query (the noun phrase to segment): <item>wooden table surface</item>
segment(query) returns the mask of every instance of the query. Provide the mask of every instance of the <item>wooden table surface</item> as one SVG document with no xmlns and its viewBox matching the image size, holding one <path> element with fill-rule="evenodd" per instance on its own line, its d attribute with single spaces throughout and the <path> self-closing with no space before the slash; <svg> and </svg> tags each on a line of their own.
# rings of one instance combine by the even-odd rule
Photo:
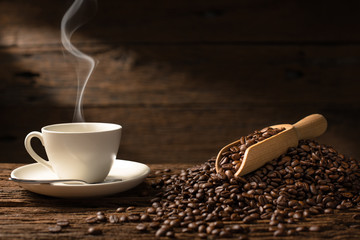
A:
<svg viewBox="0 0 360 240">
<path fill-rule="evenodd" d="M 0 169 L 0 239 L 90 239 L 155 239 L 154 231 L 143 233 L 139 233 L 135 228 L 138 223 L 99 223 L 94 225 L 104 230 L 102 235 L 92 236 L 87 233 L 89 227 L 94 226 L 86 223 L 85 219 L 90 216 L 94 216 L 97 212 L 102 211 L 108 216 L 115 214 L 119 216 L 126 213 L 116 213 L 115 210 L 119 207 L 135 206 L 134 212 L 144 212 L 154 194 L 150 186 L 158 175 L 155 171 L 167 168 L 171 169 L 170 175 L 191 166 L 186 164 L 150 165 L 151 173 L 144 183 L 133 189 L 126 192 L 103 198 L 87 199 L 63 199 L 44 196 L 32 193 L 23 189 L 15 183 L 8 180 L 11 171 L 24 164 L 15 164 L 1 163 Z M 322 227 L 322 232 L 302 232 L 294 236 L 273 237 L 273 233 L 268 231 L 269 227 L 268 220 L 260 220 L 256 223 L 243 225 L 250 228 L 249 239 L 323 239 L 327 238 L 334 239 L 360 239 L 360 220 L 356 220 L 351 216 L 360 211 L 360 209 L 352 209 L 347 211 L 337 211 L 333 214 L 319 215 L 305 220 L 297 224 L 293 224 L 289 227 L 318 225 Z M 54 226 L 59 219 L 66 219 L 70 222 L 69 226 L 64 228 L 58 233 L 50 233 L 48 228 Z M 196 239 L 198 235 L 189 233 L 180 233 L 180 228 L 175 235 L 176 239 Z M 233 238 L 238 239 L 237 234 Z"/>
</svg>

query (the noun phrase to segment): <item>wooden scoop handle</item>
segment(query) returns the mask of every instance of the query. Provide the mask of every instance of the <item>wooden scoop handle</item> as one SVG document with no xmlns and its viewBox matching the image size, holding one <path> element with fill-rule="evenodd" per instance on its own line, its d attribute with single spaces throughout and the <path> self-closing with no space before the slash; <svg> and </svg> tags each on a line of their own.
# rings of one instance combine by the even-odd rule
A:
<svg viewBox="0 0 360 240">
<path fill-rule="evenodd" d="M 321 135 L 326 131 L 327 125 L 327 120 L 320 114 L 312 114 L 302 119 L 294 124 L 293 125 L 293 126 L 296 131 L 298 138 L 298 140 L 303 139 L 315 138 Z"/>
</svg>

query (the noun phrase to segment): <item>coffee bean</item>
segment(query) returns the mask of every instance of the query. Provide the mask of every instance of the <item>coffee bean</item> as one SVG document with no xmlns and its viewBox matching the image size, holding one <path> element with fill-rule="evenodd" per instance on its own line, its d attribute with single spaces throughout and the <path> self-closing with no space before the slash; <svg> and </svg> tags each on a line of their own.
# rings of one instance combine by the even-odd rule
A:
<svg viewBox="0 0 360 240">
<path fill-rule="evenodd" d="M 273 234 L 275 236 L 284 236 L 285 234 L 285 233 L 284 229 L 280 229 L 276 230 Z"/>
<path fill-rule="evenodd" d="M 56 224 L 59 226 L 64 227 L 70 226 L 68 225 L 70 224 L 69 221 L 67 219 L 58 219 Z"/>
<path fill-rule="evenodd" d="M 358 213 L 359 214 L 355 214 L 351 217 L 356 220 L 360 220 L 360 214 Z"/>
<path fill-rule="evenodd" d="M 274 219 L 275 220 L 271 220 L 269 223 L 270 226 L 275 226 L 279 224 L 279 221 Z"/>
<path fill-rule="evenodd" d="M 174 231 L 170 231 L 166 232 L 165 236 L 169 238 L 174 238 L 175 236 L 175 235 Z"/>
<path fill-rule="evenodd" d="M 139 232 L 143 232 L 147 231 L 147 225 L 141 223 L 136 226 L 136 230 L 141 231 Z"/>
<path fill-rule="evenodd" d="M 118 216 L 114 215 L 110 215 L 109 218 L 109 222 L 112 223 L 118 223 L 119 221 L 119 220 Z"/>
<path fill-rule="evenodd" d="M 241 233 L 245 232 L 245 229 L 239 224 L 235 224 L 230 226 L 230 231 L 234 233 Z"/>
<path fill-rule="evenodd" d="M 335 213 L 334 212 L 334 210 L 330 208 L 328 208 L 324 210 L 324 213 L 329 214 Z"/>
<path fill-rule="evenodd" d="M 285 221 L 289 224 L 291 224 L 295 223 L 295 220 L 293 218 L 290 218 Z"/>
<path fill-rule="evenodd" d="M 140 214 L 140 219 L 141 221 L 146 222 L 151 221 L 151 219 L 149 215 L 145 213 L 146 214 Z"/>
<path fill-rule="evenodd" d="M 208 234 L 212 234 L 210 233 L 216 228 L 213 226 L 209 225 L 206 229 L 206 233 Z"/>
<path fill-rule="evenodd" d="M 296 231 L 293 229 L 289 229 L 287 232 L 287 234 L 288 236 L 292 236 L 296 234 Z"/>
<path fill-rule="evenodd" d="M 211 231 L 211 235 L 219 235 L 221 231 L 220 229 L 214 229 Z"/>
<path fill-rule="evenodd" d="M 256 219 L 250 216 L 246 216 L 243 220 L 244 223 L 250 223 L 256 220 Z"/>
<path fill-rule="evenodd" d="M 206 233 L 206 225 L 204 224 L 200 225 L 198 227 L 198 232 L 201 233 Z"/>
<path fill-rule="evenodd" d="M 302 219 L 303 217 L 303 215 L 299 212 L 295 212 L 293 216 L 291 216 L 295 219 Z"/>
<path fill-rule="evenodd" d="M 314 226 L 309 227 L 309 231 L 314 232 L 319 232 L 321 229 L 321 227 L 316 225 Z"/>
<path fill-rule="evenodd" d="M 308 230 L 307 227 L 303 226 L 299 226 L 301 227 L 297 227 L 295 230 L 298 232 L 303 232 Z"/>
<path fill-rule="evenodd" d="M 126 208 L 124 207 L 120 207 L 116 209 L 116 212 L 119 213 L 125 212 Z"/>
<path fill-rule="evenodd" d="M 286 229 L 286 227 L 283 223 L 279 223 L 277 226 L 278 229 Z"/>
<path fill-rule="evenodd" d="M 88 230 L 88 234 L 93 235 L 102 235 L 102 233 L 103 233 L 101 229 L 96 227 L 90 227 Z"/>
<path fill-rule="evenodd" d="M 106 216 L 103 214 L 97 214 L 97 218 L 96 216 L 98 222 L 106 222 L 107 220 Z"/>
<path fill-rule="evenodd" d="M 187 227 L 189 230 L 193 231 L 197 230 L 198 226 L 195 222 L 190 222 Z"/>
<path fill-rule="evenodd" d="M 147 209 L 147 213 L 152 214 L 154 214 L 156 212 L 156 208 L 152 207 L 151 207 Z"/>
<path fill-rule="evenodd" d="M 307 145 L 301 145 L 300 148 L 307 152 L 311 151 L 310 150 L 310 147 Z"/>
<path fill-rule="evenodd" d="M 149 225 L 150 228 L 156 229 L 160 227 L 160 223 L 158 222 L 151 222 Z"/>
<path fill-rule="evenodd" d="M 99 211 L 95 214 L 98 216 L 101 215 L 105 216 L 105 213 L 101 211 Z"/>
<path fill-rule="evenodd" d="M 229 163 L 225 163 L 227 164 L 223 164 L 221 165 L 224 170 L 231 170 L 233 168 L 233 164 Z"/>
<path fill-rule="evenodd" d="M 207 236 L 209 236 L 205 233 L 198 233 L 198 235 L 197 236 L 202 239 L 207 239 Z"/>
<path fill-rule="evenodd" d="M 85 219 L 86 223 L 93 224 L 98 222 L 98 221 L 97 217 L 91 216 L 90 216 Z"/>
<path fill-rule="evenodd" d="M 158 229 L 155 234 L 156 237 L 161 237 L 166 235 L 167 231 L 167 229 L 166 228 L 162 228 L 162 227 Z"/>
<path fill-rule="evenodd" d="M 228 238 L 232 237 L 232 236 L 231 232 L 222 230 L 221 232 L 220 230 L 219 237 L 222 238 Z"/>
<path fill-rule="evenodd" d="M 128 221 L 128 217 L 125 215 L 121 215 L 119 219 L 120 222 L 127 222 Z"/>
<path fill-rule="evenodd" d="M 244 234 L 240 234 L 238 238 L 238 240 L 248 240 L 248 236 Z"/>
<path fill-rule="evenodd" d="M 48 228 L 49 232 L 53 233 L 57 233 L 61 232 L 62 228 L 60 225 L 54 225 L 56 226 L 51 226 Z"/>
<path fill-rule="evenodd" d="M 130 206 L 126 208 L 126 211 L 131 211 L 135 209 L 135 207 L 134 206 Z"/>
<path fill-rule="evenodd" d="M 132 214 L 128 216 L 128 220 L 132 222 L 136 222 L 140 220 L 140 215 L 138 214 Z"/>
<path fill-rule="evenodd" d="M 274 231 L 278 230 L 278 228 L 274 226 L 270 226 L 268 229 L 269 232 L 276 232 Z"/>
</svg>

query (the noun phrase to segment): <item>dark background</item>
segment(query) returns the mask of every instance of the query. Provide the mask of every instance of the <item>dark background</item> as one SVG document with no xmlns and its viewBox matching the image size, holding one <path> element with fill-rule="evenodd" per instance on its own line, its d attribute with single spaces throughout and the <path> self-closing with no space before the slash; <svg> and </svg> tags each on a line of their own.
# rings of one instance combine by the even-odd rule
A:
<svg viewBox="0 0 360 240">
<path fill-rule="evenodd" d="M 254 1 L 248 0 L 202 1 L 121 1 L 99 0 L 97 15 L 74 34 L 73 43 L 84 52 L 98 59 L 99 63 L 86 88 L 84 103 L 85 121 L 114 122 L 123 125 L 123 135 L 118 157 L 146 163 L 163 163 L 170 162 L 199 163 L 216 154 L 221 147 L 234 140 L 266 126 L 281 123 L 294 123 L 310 113 L 322 113 L 328 120 L 328 131 L 317 141 L 333 146 L 340 152 L 359 159 L 360 111 L 359 83 L 360 69 L 360 1 Z M 26 134 L 49 124 L 72 121 L 76 95 L 77 80 L 71 64 L 64 59 L 60 42 L 60 21 L 72 1 L 54 0 L 0 0 L 0 146 L 2 162 L 33 162 L 26 152 L 22 142 Z"/>
</svg>

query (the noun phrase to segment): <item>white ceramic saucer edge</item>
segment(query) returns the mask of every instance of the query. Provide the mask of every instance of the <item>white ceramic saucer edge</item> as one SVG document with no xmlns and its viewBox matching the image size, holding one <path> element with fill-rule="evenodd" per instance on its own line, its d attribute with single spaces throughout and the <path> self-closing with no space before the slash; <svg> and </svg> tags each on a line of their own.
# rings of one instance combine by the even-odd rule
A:
<svg viewBox="0 0 360 240">
<path fill-rule="evenodd" d="M 150 172 L 150 168 L 144 164 L 128 160 L 116 159 L 111 169 L 107 179 L 111 179 L 120 178 L 124 180 L 120 181 L 94 184 L 68 184 L 64 183 L 44 184 L 19 183 L 20 186 L 29 191 L 44 195 L 55 197 L 66 198 L 102 197 L 103 196 L 111 195 L 128 190 L 138 185 L 147 177 Z M 15 169 L 11 172 L 11 177 L 22 179 L 57 179 L 56 175 L 45 167 L 38 163 L 25 165 Z"/>
</svg>

